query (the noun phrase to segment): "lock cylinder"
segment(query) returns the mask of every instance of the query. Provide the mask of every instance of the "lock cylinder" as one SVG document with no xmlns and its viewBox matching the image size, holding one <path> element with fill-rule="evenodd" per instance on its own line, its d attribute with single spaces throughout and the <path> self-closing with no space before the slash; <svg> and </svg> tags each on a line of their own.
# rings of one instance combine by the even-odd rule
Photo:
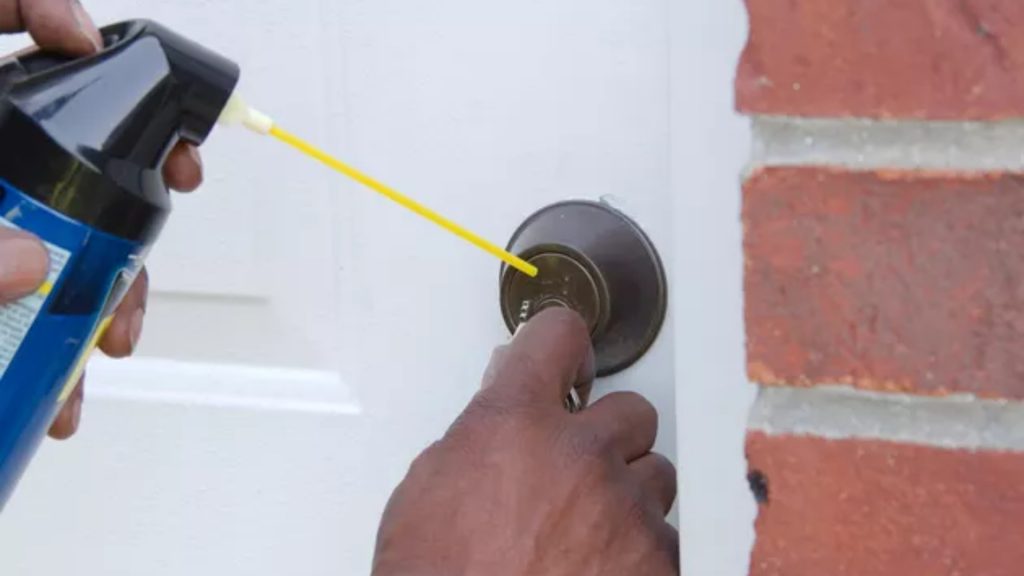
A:
<svg viewBox="0 0 1024 576">
<path fill-rule="evenodd" d="M 637 224 L 621 212 L 603 203 L 584 201 L 566 201 L 546 207 L 532 215 L 517 229 L 509 243 L 508 251 L 535 265 L 540 271 L 533 279 L 507 266 L 502 267 L 500 282 L 500 309 L 510 333 L 521 323 L 542 310 L 551 307 L 567 307 L 581 315 L 589 327 L 595 350 L 598 377 L 612 375 L 628 368 L 641 358 L 654 343 L 663 324 L 667 306 L 667 282 L 662 262 L 653 244 Z"/>
</svg>

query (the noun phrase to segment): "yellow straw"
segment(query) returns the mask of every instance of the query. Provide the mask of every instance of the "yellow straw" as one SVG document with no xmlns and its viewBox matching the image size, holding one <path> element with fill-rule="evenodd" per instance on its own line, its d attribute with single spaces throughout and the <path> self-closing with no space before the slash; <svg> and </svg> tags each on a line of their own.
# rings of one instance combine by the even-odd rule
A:
<svg viewBox="0 0 1024 576">
<path fill-rule="evenodd" d="M 352 167 L 329 155 L 311 144 L 288 132 L 275 126 L 269 133 L 276 138 L 333 169 L 366 186 L 417 214 L 431 221 L 459 237 L 473 244 L 530 277 L 536 277 L 538 273 L 537 267 L 510 253 L 406 196 L 364 174 Z"/>
</svg>

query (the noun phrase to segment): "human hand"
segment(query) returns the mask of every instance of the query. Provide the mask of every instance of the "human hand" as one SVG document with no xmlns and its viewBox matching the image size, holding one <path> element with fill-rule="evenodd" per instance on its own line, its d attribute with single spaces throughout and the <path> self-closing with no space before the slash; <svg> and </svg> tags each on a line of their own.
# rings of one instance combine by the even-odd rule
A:
<svg viewBox="0 0 1024 576">
<path fill-rule="evenodd" d="M 577 414 L 568 414 L 562 403 L 573 385 L 585 389 L 593 379 L 594 361 L 587 327 L 576 314 L 560 308 L 541 312 L 518 332 L 509 344 L 495 353 L 480 391 L 443 438 L 428 449 L 415 462 L 387 506 L 379 529 L 373 575 L 378 576 L 424 576 L 487 575 L 492 576 L 633 575 L 657 576 L 678 573 L 678 533 L 664 520 L 676 495 L 675 469 L 665 457 L 651 453 L 657 431 L 657 413 L 651 404 L 632 392 L 609 395 Z"/>
<path fill-rule="evenodd" d="M 39 47 L 73 56 L 87 56 L 101 49 L 102 43 L 100 32 L 78 0 L 0 0 L 0 32 L 16 32 L 27 31 Z M 39 241 L 26 234 L 0 230 L 0 302 L 31 294 L 45 279 L 47 268 L 47 253 Z M 133 352 L 140 337 L 145 313 L 148 284 L 147 274 L 143 270 L 118 308 L 112 323 L 100 344 L 101 350 L 113 357 L 125 357 Z M 193 191 L 202 183 L 202 165 L 197 148 L 181 142 L 172 152 L 165 163 L 164 176 L 169 187 L 181 191 Z M 68 438 L 78 429 L 83 399 L 83 382 L 80 381 L 50 429 L 50 436 L 60 439 Z"/>
</svg>

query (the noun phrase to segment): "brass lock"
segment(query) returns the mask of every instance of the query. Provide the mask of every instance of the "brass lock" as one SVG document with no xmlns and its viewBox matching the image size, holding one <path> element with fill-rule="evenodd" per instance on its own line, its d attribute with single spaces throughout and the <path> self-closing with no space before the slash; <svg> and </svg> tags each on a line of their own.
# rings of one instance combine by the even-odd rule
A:
<svg viewBox="0 0 1024 576">
<path fill-rule="evenodd" d="M 508 245 L 508 250 L 535 265 L 539 271 L 537 277 L 531 278 L 508 266 L 502 266 L 500 284 L 500 307 L 505 322 L 511 333 L 522 322 L 543 309 L 556 306 L 573 309 L 582 316 L 590 328 L 596 356 L 598 376 L 608 376 L 630 367 L 646 353 L 657 338 L 664 321 L 667 305 L 667 284 L 663 265 L 653 244 L 636 223 L 619 211 L 605 204 L 587 201 L 566 201 L 546 207 L 531 216 L 517 229 Z"/>
</svg>

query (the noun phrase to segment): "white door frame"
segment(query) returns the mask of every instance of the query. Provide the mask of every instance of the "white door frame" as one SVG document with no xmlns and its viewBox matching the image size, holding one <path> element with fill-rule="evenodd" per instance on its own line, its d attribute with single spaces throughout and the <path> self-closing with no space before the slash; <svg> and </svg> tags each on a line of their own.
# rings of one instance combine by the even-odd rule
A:
<svg viewBox="0 0 1024 576">
<path fill-rule="evenodd" d="M 676 264 L 674 268 L 677 424 L 680 491 L 679 502 L 683 573 L 692 575 L 739 576 L 747 575 L 756 506 L 747 486 L 744 447 L 746 421 L 756 390 L 746 381 L 745 368 L 742 286 L 743 263 L 740 212 L 740 176 L 749 155 L 749 123 L 733 111 L 733 75 L 746 35 L 746 11 L 740 1 L 670 1 L 671 49 L 674 219 Z"/>
</svg>

